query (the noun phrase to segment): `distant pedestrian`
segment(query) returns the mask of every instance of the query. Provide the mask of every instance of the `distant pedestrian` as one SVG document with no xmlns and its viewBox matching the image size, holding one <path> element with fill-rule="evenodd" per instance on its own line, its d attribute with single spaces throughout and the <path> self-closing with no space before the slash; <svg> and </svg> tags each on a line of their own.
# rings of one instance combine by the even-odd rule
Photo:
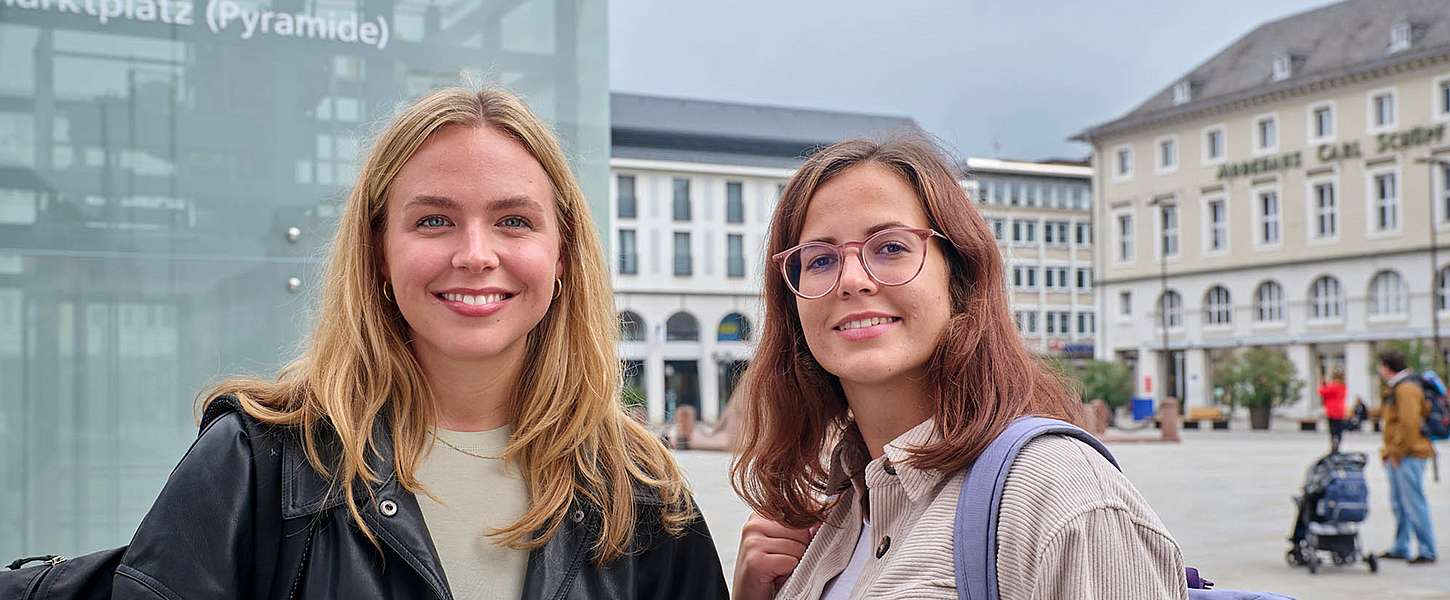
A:
<svg viewBox="0 0 1450 600">
<path fill-rule="evenodd" d="M 1437 559 L 1429 508 L 1423 483 L 1426 461 L 1433 456 L 1433 447 L 1421 430 L 1426 413 L 1426 400 L 1417 374 L 1408 369 L 1404 354 L 1391 348 L 1379 353 L 1379 373 L 1386 383 L 1387 393 L 1381 406 L 1384 442 L 1382 455 L 1391 487 L 1391 501 L 1396 523 L 1395 543 L 1390 550 L 1381 554 L 1380 558 L 1409 560 L 1410 564 L 1433 564 Z M 1412 533 L 1418 542 L 1418 554 L 1410 560 L 1410 540 Z"/>
<path fill-rule="evenodd" d="M 1347 412 L 1345 403 L 1346 393 L 1343 370 L 1336 367 L 1327 381 L 1323 381 L 1318 388 L 1318 393 L 1321 399 L 1329 429 L 1331 453 L 1338 453 L 1343 432 L 1347 426 Z"/>
<path fill-rule="evenodd" d="M 1369 410 L 1364 401 L 1362 396 L 1356 395 L 1353 411 L 1353 417 L 1348 427 L 1349 430 L 1360 431 L 1364 424 L 1370 420 Z"/>
</svg>

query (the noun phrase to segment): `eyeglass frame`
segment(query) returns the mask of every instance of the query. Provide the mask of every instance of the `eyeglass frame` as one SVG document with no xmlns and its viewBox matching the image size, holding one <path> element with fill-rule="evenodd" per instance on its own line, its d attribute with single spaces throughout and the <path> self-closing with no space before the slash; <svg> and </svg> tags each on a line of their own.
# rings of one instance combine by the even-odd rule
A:
<svg viewBox="0 0 1450 600">
<path fill-rule="evenodd" d="M 881 286 L 896 287 L 908 284 L 918 277 L 925 264 L 925 253 L 916 270 L 910 277 L 899 283 L 887 283 L 878 278 L 864 258 L 861 249 L 870 241 L 885 234 L 895 232 L 904 232 L 916 235 L 924 242 L 936 237 L 951 242 L 945 235 L 928 228 L 894 227 L 876 232 L 861 240 L 844 242 L 840 244 L 834 244 L 822 241 L 811 241 L 797 245 L 772 256 L 772 260 L 777 263 L 781 275 L 788 289 L 799 298 L 810 300 L 818 299 L 828 296 L 840 286 L 840 280 L 845 271 L 846 249 L 856 248 L 856 256 L 864 271 L 871 280 Z M 791 284 L 786 259 L 792 254 L 808 246 L 823 246 L 831 248 L 842 265 L 831 287 L 819 295 L 809 296 L 802 293 Z"/>
</svg>

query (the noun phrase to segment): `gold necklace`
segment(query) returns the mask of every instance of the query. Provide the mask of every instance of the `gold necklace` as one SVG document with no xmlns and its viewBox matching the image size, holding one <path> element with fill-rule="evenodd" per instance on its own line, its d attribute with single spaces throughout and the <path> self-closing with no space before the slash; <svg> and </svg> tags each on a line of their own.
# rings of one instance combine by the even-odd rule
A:
<svg viewBox="0 0 1450 600">
<path fill-rule="evenodd" d="M 457 446 L 436 435 L 436 432 L 430 431 L 430 435 L 432 435 L 435 440 L 460 453 L 473 457 L 485 460 L 502 460 L 503 456 L 494 456 L 479 454 Z"/>
</svg>

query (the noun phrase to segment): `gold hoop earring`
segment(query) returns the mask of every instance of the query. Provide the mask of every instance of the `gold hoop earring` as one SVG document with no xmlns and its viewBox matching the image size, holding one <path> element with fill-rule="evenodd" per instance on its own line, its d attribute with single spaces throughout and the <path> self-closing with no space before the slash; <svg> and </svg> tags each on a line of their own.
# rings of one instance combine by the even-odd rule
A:
<svg viewBox="0 0 1450 600">
<path fill-rule="evenodd" d="M 390 292 L 391 287 L 390 282 L 385 281 L 382 286 L 382 296 L 390 302 L 396 304 L 395 300 L 392 296 Z"/>
<path fill-rule="evenodd" d="M 562 294 L 562 278 L 556 278 L 554 288 L 554 292 L 552 298 L 557 300 Z"/>
</svg>

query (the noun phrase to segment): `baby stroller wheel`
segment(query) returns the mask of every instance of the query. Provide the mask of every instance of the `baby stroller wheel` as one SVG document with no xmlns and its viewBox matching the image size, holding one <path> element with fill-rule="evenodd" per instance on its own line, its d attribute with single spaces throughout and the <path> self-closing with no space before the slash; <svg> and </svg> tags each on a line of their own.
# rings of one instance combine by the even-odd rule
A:
<svg viewBox="0 0 1450 600">
<path fill-rule="evenodd" d="M 1365 554 L 1365 560 L 1369 568 L 1372 573 L 1378 573 L 1378 561 L 1377 557 L 1372 554 Z"/>
<path fill-rule="evenodd" d="M 1288 565 L 1292 567 L 1301 567 L 1305 565 L 1305 561 L 1301 555 L 1298 548 L 1291 548 L 1290 550 L 1286 551 L 1285 558 Z"/>
<path fill-rule="evenodd" d="M 1310 574 L 1316 574 L 1321 561 L 1316 552 L 1307 558 L 1306 564 Z"/>
</svg>

